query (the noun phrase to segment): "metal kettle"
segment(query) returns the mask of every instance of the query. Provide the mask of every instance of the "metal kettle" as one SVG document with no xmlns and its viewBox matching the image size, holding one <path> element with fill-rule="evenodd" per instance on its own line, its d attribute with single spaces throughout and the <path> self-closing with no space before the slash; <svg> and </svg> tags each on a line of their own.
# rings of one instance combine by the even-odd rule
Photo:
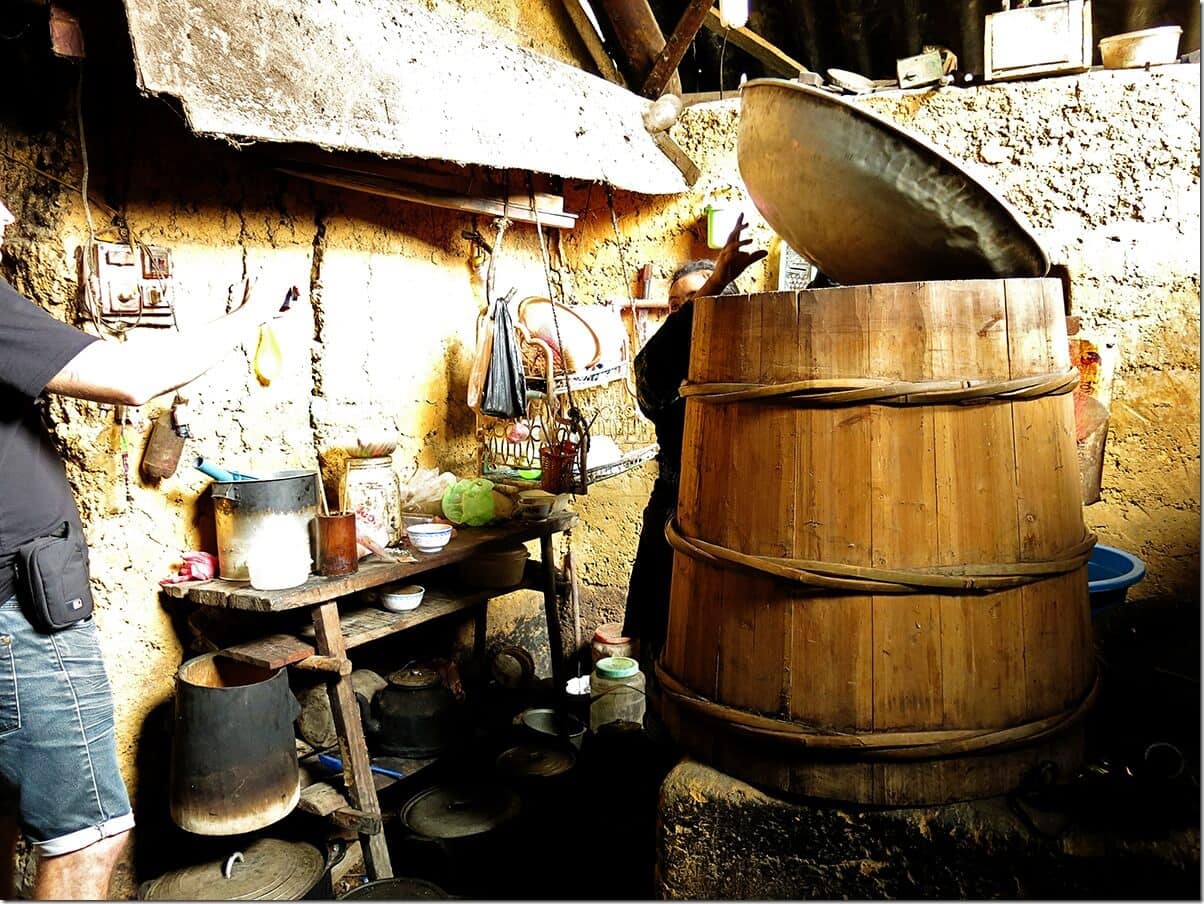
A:
<svg viewBox="0 0 1204 904">
<path fill-rule="evenodd" d="M 465 724 L 462 706 L 434 669 L 421 665 L 412 665 L 385 676 L 388 684 L 374 695 L 370 701 L 362 695 L 357 694 L 362 720 L 369 745 L 374 751 L 384 755 L 403 757 L 428 757 L 440 755 L 456 745 L 462 737 Z"/>
</svg>

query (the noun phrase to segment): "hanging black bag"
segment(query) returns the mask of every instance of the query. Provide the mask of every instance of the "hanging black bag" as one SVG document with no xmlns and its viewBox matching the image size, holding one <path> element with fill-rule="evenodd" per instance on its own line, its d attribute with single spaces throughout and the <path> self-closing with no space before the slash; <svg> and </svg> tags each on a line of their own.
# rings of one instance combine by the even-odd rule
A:
<svg viewBox="0 0 1204 904">
<path fill-rule="evenodd" d="M 512 290 L 496 303 L 493 314 L 494 326 L 494 336 L 492 352 L 485 380 L 481 409 L 482 413 L 493 417 L 514 420 L 526 414 L 526 389 L 524 369 L 514 326 L 508 305 L 516 291 Z"/>
</svg>

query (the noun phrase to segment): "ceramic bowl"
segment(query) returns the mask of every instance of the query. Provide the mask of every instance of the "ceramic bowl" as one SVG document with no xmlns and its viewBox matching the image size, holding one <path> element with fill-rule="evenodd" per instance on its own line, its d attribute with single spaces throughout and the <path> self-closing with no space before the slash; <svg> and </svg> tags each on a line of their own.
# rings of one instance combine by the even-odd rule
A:
<svg viewBox="0 0 1204 904">
<path fill-rule="evenodd" d="M 418 608 L 424 596 L 425 588 L 419 585 L 406 585 L 399 587 L 381 590 L 379 594 L 379 600 L 382 607 L 388 610 L 398 612 L 408 611 Z"/>
<path fill-rule="evenodd" d="M 405 529 L 410 542 L 414 549 L 423 553 L 436 553 L 443 549 L 451 539 L 452 529 L 451 525 L 432 523 L 407 525 Z"/>
</svg>

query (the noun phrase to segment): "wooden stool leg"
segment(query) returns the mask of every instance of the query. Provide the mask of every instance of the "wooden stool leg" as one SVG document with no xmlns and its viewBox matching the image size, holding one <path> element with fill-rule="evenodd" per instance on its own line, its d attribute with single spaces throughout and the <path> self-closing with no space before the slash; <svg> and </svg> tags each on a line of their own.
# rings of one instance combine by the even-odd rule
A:
<svg viewBox="0 0 1204 904">
<path fill-rule="evenodd" d="M 349 677 L 341 673 L 328 681 L 327 686 L 344 769 L 344 778 L 351 806 L 379 819 L 381 811 L 370 769 L 370 761 L 359 711 Z M 322 656 L 346 660 L 346 650 L 341 630 L 337 602 L 328 602 L 313 608 L 316 648 Z M 359 834 L 369 879 L 388 878 L 394 876 L 383 831 L 370 834 Z"/>
<path fill-rule="evenodd" d="M 564 692 L 566 679 L 565 672 L 563 643 L 556 590 L 556 572 L 553 544 L 553 538 L 551 534 L 540 537 L 544 590 L 545 614 L 554 687 L 558 695 Z"/>
</svg>

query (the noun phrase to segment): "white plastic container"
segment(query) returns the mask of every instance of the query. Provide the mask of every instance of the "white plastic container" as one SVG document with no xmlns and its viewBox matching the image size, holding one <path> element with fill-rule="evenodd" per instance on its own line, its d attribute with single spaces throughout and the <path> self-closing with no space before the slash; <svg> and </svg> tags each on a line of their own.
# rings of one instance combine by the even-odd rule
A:
<svg viewBox="0 0 1204 904">
<path fill-rule="evenodd" d="M 1121 34 L 1101 39 L 1099 45 L 1103 65 L 1108 69 L 1133 68 L 1153 64 L 1173 63 L 1177 58 L 1182 29 L 1178 26 L 1165 26 Z"/>
<path fill-rule="evenodd" d="M 646 680 L 636 660 L 628 657 L 608 657 L 598 661 L 590 677 L 590 729 L 595 731 L 608 724 L 620 722 L 630 722 L 642 726 L 646 708 Z"/>
<path fill-rule="evenodd" d="M 381 588 L 378 595 L 381 606 L 386 610 L 398 612 L 411 611 L 419 606 L 424 596 L 425 588 L 420 585 L 405 585 L 403 586 Z"/>
</svg>

